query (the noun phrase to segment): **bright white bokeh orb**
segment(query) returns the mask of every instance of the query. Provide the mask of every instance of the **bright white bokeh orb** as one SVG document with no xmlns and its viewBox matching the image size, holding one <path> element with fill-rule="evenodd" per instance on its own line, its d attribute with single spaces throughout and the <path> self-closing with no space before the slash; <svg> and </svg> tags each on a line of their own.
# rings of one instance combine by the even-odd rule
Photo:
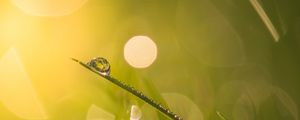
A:
<svg viewBox="0 0 300 120">
<path fill-rule="evenodd" d="M 137 68 L 145 68 L 150 66 L 155 60 L 157 56 L 157 47 L 156 45 L 149 37 L 145 36 L 135 36 L 126 42 L 124 49 L 124 55 L 125 59 L 130 66 Z"/>
<path fill-rule="evenodd" d="M 14 4 L 23 11 L 28 14 L 36 16 L 62 16 L 70 14 L 82 7 L 87 0 L 11 0 L 13 4 Z"/>
</svg>

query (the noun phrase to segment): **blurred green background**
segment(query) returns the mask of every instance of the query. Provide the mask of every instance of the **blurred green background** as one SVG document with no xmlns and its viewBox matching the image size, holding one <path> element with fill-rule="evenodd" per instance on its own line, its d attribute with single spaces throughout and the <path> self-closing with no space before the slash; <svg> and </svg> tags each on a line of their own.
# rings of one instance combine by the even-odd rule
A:
<svg viewBox="0 0 300 120">
<path fill-rule="evenodd" d="M 141 120 L 166 119 L 159 112 L 130 94 L 83 68 L 68 58 L 73 57 L 85 61 L 97 56 L 102 56 L 110 61 L 113 76 L 134 86 L 156 100 L 166 104 L 176 113 L 182 116 L 186 120 L 222 120 L 222 116 L 229 120 L 299 120 L 299 114 L 300 46 L 300 2 L 296 0 L 173 0 L 32 0 L 0 0 L 0 119 L 7 120 L 39 119 L 60 120 L 79 120 L 112 119 L 125 120 L 130 118 L 132 105 L 138 106 L 142 113 Z M 146 68 L 134 68 L 125 61 L 123 51 L 125 43 L 131 38 L 138 35 L 148 36 L 157 44 L 157 57 L 153 64 Z"/>
</svg>

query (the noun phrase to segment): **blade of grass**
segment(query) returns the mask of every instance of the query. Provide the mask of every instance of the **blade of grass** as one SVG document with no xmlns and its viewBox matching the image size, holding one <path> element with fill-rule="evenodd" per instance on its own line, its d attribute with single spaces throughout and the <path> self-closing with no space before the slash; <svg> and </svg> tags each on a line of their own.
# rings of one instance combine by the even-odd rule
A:
<svg viewBox="0 0 300 120">
<path fill-rule="evenodd" d="M 100 73 L 84 63 L 74 58 L 70 58 L 74 61 L 78 63 L 92 72 L 93 72 L 104 78 L 109 81 L 118 86 L 134 95 L 144 101 L 158 110 L 162 113 L 169 117 L 170 118 L 174 120 L 183 120 L 180 116 L 172 112 L 167 108 L 145 95 L 141 92 L 133 87 L 109 75 L 104 75 Z"/>
<path fill-rule="evenodd" d="M 216 112 L 216 113 L 218 116 L 219 117 L 223 120 L 227 120 L 223 114 L 221 112 L 217 111 Z"/>
<path fill-rule="evenodd" d="M 167 105 L 167 103 L 160 93 L 157 89 L 154 84 L 151 80 L 147 79 L 144 78 L 143 80 L 144 84 L 143 84 L 146 88 L 147 89 L 149 90 L 150 95 L 155 96 L 154 99 L 158 100 L 158 102 L 159 100 L 161 104 L 168 108 L 170 107 Z M 167 119 L 165 118 L 167 117 L 161 114 L 158 114 L 158 118 L 161 120 Z"/>
</svg>

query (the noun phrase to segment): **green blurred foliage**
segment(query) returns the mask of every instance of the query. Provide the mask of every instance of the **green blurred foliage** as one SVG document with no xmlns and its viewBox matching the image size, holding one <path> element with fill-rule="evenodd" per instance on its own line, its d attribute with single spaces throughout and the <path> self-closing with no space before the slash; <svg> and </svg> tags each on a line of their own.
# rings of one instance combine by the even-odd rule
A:
<svg viewBox="0 0 300 120">
<path fill-rule="evenodd" d="M 28 73 L 46 109 L 49 119 L 58 120 L 77 120 L 86 119 L 90 106 L 95 105 L 113 115 L 119 120 L 129 119 L 131 105 L 136 104 L 140 106 L 145 114 L 142 119 L 156 119 L 165 118 L 152 108 L 125 91 L 84 69 L 67 58 L 74 57 L 87 61 L 94 56 L 101 56 L 107 58 L 111 65 L 113 76 L 134 86 L 149 96 L 169 106 L 179 113 L 192 119 L 216 120 L 220 119 L 216 113 L 217 110 L 230 120 L 298 120 L 299 110 L 300 50 L 300 2 L 295 0 L 278 1 L 280 0 L 259 1 L 279 33 L 279 42 L 275 42 L 262 20 L 248 1 L 230 0 L 166 0 L 162 1 L 156 0 L 90 0 L 79 10 L 67 16 L 51 17 L 43 17 L 27 15 L 13 6 L 9 1 L 0 0 L 0 28 L 2 32 L 6 30 L 4 21 L 12 14 L 16 15 L 21 20 L 26 21 L 19 24 L 28 24 L 35 30 L 27 32 L 27 28 L 20 28 L 23 33 L 22 39 L 6 40 L 4 33 L 0 33 L 0 58 L 12 46 L 17 48 Z M 127 40 L 136 35 L 146 35 L 153 39 L 158 48 L 158 55 L 156 60 L 149 68 L 141 69 L 133 68 L 127 64 L 123 57 L 123 47 Z M 0 119 L 20 119 L 0 104 Z M 177 98 L 173 96 L 166 98 L 163 94 L 178 94 L 185 97 Z M 189 112 L 190 108 L 199 113 L 197 117 L 194 112 Z M 41 36 L 31 38 L 37 34 Z"/>
</svg>

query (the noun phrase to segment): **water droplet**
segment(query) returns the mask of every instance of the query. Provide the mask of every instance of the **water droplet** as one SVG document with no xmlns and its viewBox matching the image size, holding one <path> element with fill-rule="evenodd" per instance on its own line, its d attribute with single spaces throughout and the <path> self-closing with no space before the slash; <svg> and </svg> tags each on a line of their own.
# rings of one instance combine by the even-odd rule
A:
<svg viewBox="0 0 300 120">
<path fill-rule="evenodd" d="M 103 75 L 105 75 L 105 76 L 110 74 L 110 65 L 108 61 L 104 58 L 100 57 L 95 57 L 97 58 L 94 58 L 87 63 L 88 67 L 89 66 L 98 72 Z"/>
<path fill-rule="evenodd" d="M 170 113 L 172 112 L 168 109 L 164 109 L 168 112 L 166 113 Z"/>
<path fill-rule="evenodd" d="M 140 119 L 142 116 L 142 112 L 138 106 L 134 105 L 131 106 L 130 120 L 140 120 Z"/>
<path fill-rule="evenodd" d="M 182 118 L 178 115 L 176 113 L 174 117 L 179 120 L 183 120 L 183 118 Z"/>
<path fill-rule="evenodd" d="M 163 106 L 161 105 L 159 105 L 159 108 L 163 108 Z"/>
</svg>

